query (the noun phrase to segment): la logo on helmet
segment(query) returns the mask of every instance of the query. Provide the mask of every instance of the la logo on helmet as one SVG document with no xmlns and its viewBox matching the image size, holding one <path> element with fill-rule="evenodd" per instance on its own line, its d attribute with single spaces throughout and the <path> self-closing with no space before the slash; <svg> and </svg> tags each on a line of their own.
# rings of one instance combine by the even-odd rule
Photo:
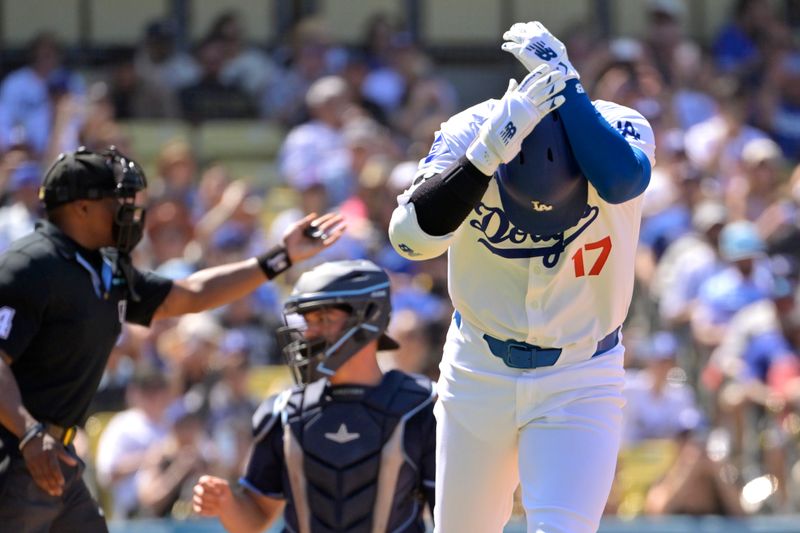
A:
<svg viewBox="0 0 800 533">
<path fill-rule="evenodd" d="M 552 205 L 547 204 L 539 202 L 539 201 L 534 200 L 530 202 L 534 211 L 541 212 L 552 211 L 553 207 Z"/>
</svg>

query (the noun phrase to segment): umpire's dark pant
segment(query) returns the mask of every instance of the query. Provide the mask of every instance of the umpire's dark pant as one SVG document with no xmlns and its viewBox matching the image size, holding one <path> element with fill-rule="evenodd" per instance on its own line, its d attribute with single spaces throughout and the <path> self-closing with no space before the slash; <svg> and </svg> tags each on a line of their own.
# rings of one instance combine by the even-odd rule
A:
<svg viewBox="0 0 800 533">
<path fill-rule="evenodd" d="M 5 457 L 10 461 L 4 474 L 0 474 L 0 530 L 17 533 L 93 533 L 98 532 L 107 533 L 108 529 L 101 509 L 89 492 L 82 478 L 84 467 L 80 460 L 75 467 L 60 463 L 65 481 L 64 489 L 61 496 L 52 496 L 38 487 L 28 471 L 24 460 L 20 455 L 14 454 Z"/>
</svg>

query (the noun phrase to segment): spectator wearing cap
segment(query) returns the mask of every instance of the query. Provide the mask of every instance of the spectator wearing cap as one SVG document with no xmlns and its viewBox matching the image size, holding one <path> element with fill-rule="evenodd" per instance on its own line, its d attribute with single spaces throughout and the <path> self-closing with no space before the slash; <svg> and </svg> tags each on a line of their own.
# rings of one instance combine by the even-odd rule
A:
<svg viewBox="0 0 800 533">
<path fill-rule="evenodd" d="M 153 20 L 147 25 L 134 59 L 134 67 L 136 75 L 143 80 L 156 86 L 165 88 L 170 92 L 175 94 L 185 87 L 197 82 L 200 76 L 200 68 L 191 56 L 176 49 L 175 44 L 175 24 L 169 20 Z"/>
<path fill-rule="evenodd" d="M 166 411 L 172 400 L 172 396 L 167 379 L 160 371 L 153 369 L 140 369 L 134 375 L 128 386 L 126 396 L 128 408 L 115 414 L 110 420 L 102 433 L 98 443 L 96 465 L 98 481 L 101 487 L 110 492 L 113 504 L 112 517 L 119 519 L 126 519 L 137 515 L 139 505 L 135 477 L 149 448 L 168 435 L 169 427 Z"/>
<path fill-rule="evenodd" d="M 717 250 L 719 234 L 727 220 L 727 212 L 723 204 L 709 200 L 700 203 L 692 214 L 692 230 L 678 238 L 668 246 L 657 265 L 650 292 L 657 300 L 660 318 L 671 327 L 676 328 L 688 323 L 692 308 L 702 282 L 720 268 Z"/>
<path fill-rule="evenodd" d="M 687 385 L 685 373 L 675 371 L 679 345 L 674 333 L 660 331 L 653 334 L 636 349 L 636 355 L 644 365 L 642 370 L 630 372 L 627 376 L 625 390 L 626 404 L 623 414 L 624 419 L 623 442 L 630 446 L 647 439 L 673 439 L 685 431 L 697 428 L 702 418 L 691 388 Z"/>
<path fill-rule="evenodd" d="M 776 200 L 781 192 L 779 188 L 783 163 L 783 158 L 780 148 L 773 140 L 766 138 L 759 138 L 749 141 L 742 150 L 742 163 L 740 167 L 741 171 L 730 178 L 725 191 L 730 220 L 745 220 L 756 221 L 763 212 Z"/>
<path fill-rule="evenodd" d="M 655 302 L 660 323 L 672 329 L 684 345 L 679 363 L 687 374 L 689 382 L 693 387 L 698 386 L 702 366 L 701 359 L 696 352 L 690 327 L 690 320 L 693 310 L 696 305 L 700 287 L 704 281 L 725 267 L 717 252 L 719 235 L 727 220 L 725 207 L 720 203 L 712 201 L 704 201 L 697 206 L 692 217 L 693 230 L 680 237 L 669 246 L 658 262 L 650 289 L 651 295 Z"/>
<path fill-rule="evenodd" d="M 41 169 L 37 162 L 27 161 L 18 165 L 11 173 L 7 188 L 10 195 L 9 204 L 0 209 L 0 252 L 6 250 L 12 242 L 30 233 L 34 230 L 35 221 L 41 216 L 41 205 L 38 195 L 38 189 L 41 182 Z"/>
<path fill-rule="evenodd" d="M 347 83 L 339 76 L 327 76 L 316 81 L 309 87 L 305 101 L 312 119 L 292 129 L 287 136 L 280 150 L 278 158 L 279 171 L 283 180 L 292 187 L 301 190 L 307 189 L 315 184 L 322 184 L 327 189 L 330 203 L 335 206 L 346 198 L 338 191 L 335 183 L 327 183 L 329 178 L 339 179 L 349 165 L 344 129 L 348 111 L 354 106 Z"/>
<path fill-rule="evenodd" d="M 281 83 L 283 75 L 280 69 L 268 55 L 256 47 L 247 45 L 244 40 L 244 33 L 240 14 L 234 10 L 226 10 L 217 16 L 212 23 L 208 33 L 208 38 L 219 40 L 223 46 L 224 63 L 220 75 L 221 81 L 226 84 L 235 86 L 245 91 L 257 102 L 266 91 L 272 90 L 272 86 Z"/>
<path fill-rule="evenodd" d="M 66 95 L 80 97 L 84 92 L 84 83 L 81 77 L 67 69 L 63 65 L 62 49 L 60 43 L 50 33 L 41 33 L 34 38 L 28 48 L 28 64 L 23 67 L 8 74 L 0 85 L 0 153 L 16 145 L 26 145 L 38 157 L 45 156 L 50 148 L 56 104 L 59 98 Z M 70 138 L 61 139 L 64 144 L 54 151 L 76 149 L 78 141 L 77 136 L 78 127 L 70 128 Z"/>
<path fill-rule="evenodd" d="M 746 305 L 767 297 L 772 289 L 773 275 L 764 260 L 765 246 L 753 223 L 746 221 L 729 222 L 720 232 L 719 249 L 720 257 L 728 265 L 720 271 L 705 280 L 699 288 L 697 304 L 692 313 L 691 322 L 694 338 L 702 345 L 712 348 L 718 346 L 724 336 L 730 321 L 736 312 Z"/>
</svg>

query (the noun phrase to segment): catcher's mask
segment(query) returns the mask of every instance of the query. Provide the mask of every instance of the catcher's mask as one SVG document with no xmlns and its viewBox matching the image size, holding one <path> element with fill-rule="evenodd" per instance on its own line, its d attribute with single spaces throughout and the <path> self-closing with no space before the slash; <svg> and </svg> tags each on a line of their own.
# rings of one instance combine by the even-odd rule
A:
<svg viewBox="0 0 800 533">
<path fill-rule="evenodd" d="M 146 188 L 147 184 L 144 172 L 136 162 L 119 152 L 115 147 L 111 146 L 108 150 L 99 153 L 90 151 L 83 147 L 72 153 L 62 153 L 46 173 L 39 195 L 48 211 L 67 203 L 81 199 L 94 200 L 109 197 L 115 197 L 119 204 L 115 213 L 112 231 L 116 249 L 123 254 L 129 254 L 143 237 L 145 218 L 145 208 L 136 204 L 136 194 Z"/>
<path fill-rule="evenodd" d="M 532 235 L 547 237 L 558 234 L 578 223 L 587 210 L 588 181 L 582 173 L 574 156 L 558 112 L 554 111 L 545 117 L 523 141 L 521 150 L 517 157 L 507 164 L 499 166 L 497 173 L 499 189 L 503 210 L 512 224 Z"/>
<path fill-rule="evenodd" d="M 398 343 L 385 334 L 391 315 L 390 285 L 387 273 L 368 260 L 352 260 L 325 263 L 303 274 L 298 281 L 284 306 L 286 325 L 278 330 L 279 341 L 284 355 L 298 384 L 308 383 L 327 376 L 332 376 L 345 362 L 373 340 L 378 340 L 378 350 L 398 349 Z"/>
</svg>

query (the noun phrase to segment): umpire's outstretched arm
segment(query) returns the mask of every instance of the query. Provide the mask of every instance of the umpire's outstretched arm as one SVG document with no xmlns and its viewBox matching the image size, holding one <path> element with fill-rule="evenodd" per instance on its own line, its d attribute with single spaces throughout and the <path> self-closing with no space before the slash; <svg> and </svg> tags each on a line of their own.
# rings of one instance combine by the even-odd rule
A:
<svg viewBox="0 0 800 533">
<path fill-rule="evenodd" d="M 311 214 L 291 226 L 283 237 L 283 246 L 260 257 L 204 269 L 195 273 L 184 279 L 175 281 L 170 291 L 153 316 L 154 319 L 164 318 L 199 312 L 232 302 L 252 292 L 267 279 L 271 279 L 290 265 L 311 257 L 326 247 L 334 243 L 343 233 L 345 229 L 342 216 L 337 214 L 327 214 L 317 218 L 315 214 Z M 305 234 L 311 226 L 318 228 L 320 238 L 310 238 Z"/>
</svg>

